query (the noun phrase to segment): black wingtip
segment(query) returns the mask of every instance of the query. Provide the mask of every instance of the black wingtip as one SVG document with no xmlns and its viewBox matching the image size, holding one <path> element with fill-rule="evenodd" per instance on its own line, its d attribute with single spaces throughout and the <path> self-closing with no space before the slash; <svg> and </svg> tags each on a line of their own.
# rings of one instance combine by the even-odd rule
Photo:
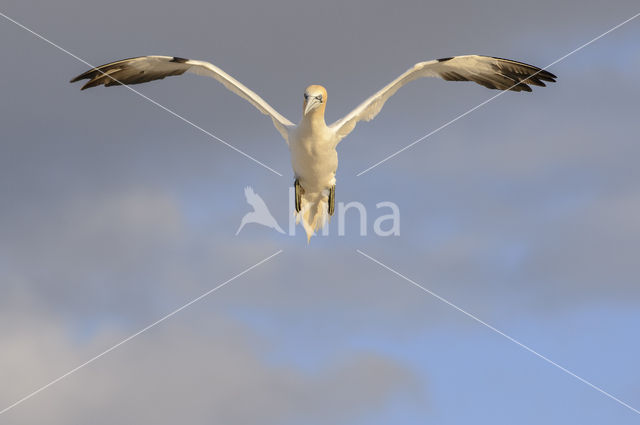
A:
<svg viewBox="0 0 640 425">
<path fill-rule="evenodd" d="M 97 71 L 98 68 L 91 68 L 90 70 L 83 72 L 85 73 L 80 74 L 72 79 L 71 78 L 70 83 L 73 83 L 84 79 L 91 78 L 93 73 Z"/>
<path fill-rule="evenodd" d="M 95 71 L 98 69 L 94 68 L 90 70 L 75 77 L 68 82 L 73 83 L 86 79 L 90 79 L 89 80 L 93 79 Z"/>
<path fill-rule="evenodd" d="M 556 82 L 557 76 L 550 72 L 545 69 L 534 66 L 526 63 L 504 58 L 501 57 L 491 56 L 491 58 L 520 65 L 535 70 L 535 77 L 541 80 L 549 82 Z"/>
<path fill-rule="evenodd" d="M 74 83 L 81 80 L 82 79 L 87 77 L 84 77 L 84 73 L 73 78 L 68 82 L 70 83 Z"/>
</svg>

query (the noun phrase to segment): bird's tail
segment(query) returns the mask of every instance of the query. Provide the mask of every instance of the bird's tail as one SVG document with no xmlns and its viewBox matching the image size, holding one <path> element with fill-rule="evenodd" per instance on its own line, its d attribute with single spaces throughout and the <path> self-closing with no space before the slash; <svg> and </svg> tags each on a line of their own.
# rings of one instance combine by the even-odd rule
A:
<svg viewBox="0 0 640 425">
<path fill-rule="evenodd" d="M 322 191 L 320 192 L 306 192 L 302 195 L 300 212 L 296 214 L 296 223 L 302 222 L 308 241 L 315 232 L 326 224 L 328 220 L 328 195 L 327 191 Z"/>
</svg>

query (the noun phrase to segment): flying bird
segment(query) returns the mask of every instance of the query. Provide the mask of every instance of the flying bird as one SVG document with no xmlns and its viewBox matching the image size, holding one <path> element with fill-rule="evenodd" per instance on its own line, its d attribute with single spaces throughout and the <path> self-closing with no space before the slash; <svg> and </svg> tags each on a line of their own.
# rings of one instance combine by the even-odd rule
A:
<svg viewBox="0 0 640 425">
<path fill-rule="evenodd" d="M 246 186 L 244 192 L 247 203 L 252 206 L 254 211 L 245 214 L 241 220 L 241 223 L 236 233 L 237 236 L 244 226 L 249 223 L 256 223 L 274 229 L 283 235 L 285 232 L 279 225 L 269 210 L 264 201 L 250 186 Z"/>
<path fill-rule="evenodd" d="M 531 86 L 545 86 L 545 82 L 555 82 L 557 77 L 548 71 L 521 62 L 495 57 L 475 55 L 465 55 L 432 60 L 418 63 L 364 101 L 344 117 L 329 125 L 325 123 L 324 113 L 327 102 L 327 90 L 319 85 L 310 85 L 304 90 L 301 121 L 296 125 L 279 113 L 258 95 L 221 69 L 208 62 L 169 56 L 144 56 L 121 60 L 94 68 L 72 79 L 71 83 L 88 78 L 82 90 L 101 85 L 109 86 L 138 84 L 183 74 L 187 72 L 214 78 L 228 89 L 249 102 L 261 112 L 269 117 L 289 147 L 294 177 L 296 219 L 302 222 L 308 241 L 316 230 L 323 226 L 334 212 L 336 175 L 338 163 L 337 146 L 355 127 L 359 121 L 370 121 L 378 114 L 387 100 L 399 89 L 408 83 L 422 77 L 438 77 L 447 81 L 472 81 L 490 89 L 532 92 Z"/>
</svg>

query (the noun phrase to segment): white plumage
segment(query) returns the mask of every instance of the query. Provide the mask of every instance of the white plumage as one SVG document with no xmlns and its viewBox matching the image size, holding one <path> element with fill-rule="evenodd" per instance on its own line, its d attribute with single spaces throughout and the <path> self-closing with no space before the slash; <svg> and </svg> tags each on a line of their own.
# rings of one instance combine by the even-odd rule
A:
<svg viewBox="0 0 640 425">
<path fill-rule="evenodd" d="M 309 239 L 318 228 L 322 226 L 333 211 L 336 172 L 338 164 L 337 144 L 352 131 L 358 122 L 372 120 L 380 111 L 386 101 L 401 87 L 414 80 L 424 77 L 438 77 L 448 81 L 472 81 L 492 89 L 519 91 L 531 91 L 530 85 L 545 86 L 545 82 L 555 82 L 556 76 L 535 66 L 501 58 L 473 55 L 444 58 L 418 63 L 363 102 L 346 116 L 327 126 L 324 120 L 327 92 L 322 86 L 312 85 L 305 89 L 302 118 L 297 126 L 280 114 L 257 94 L 211 63 L 168 56 L 145 56 L 117 61 L 94 68 L 74 78 L 71 82 L 89 78 L 83 89 L 101 85 L 138 84 L 188 72 L 211 77 L 222 83 L 225 87 L 249 102 L 261 112 L 271 118 L 276 128 L 289 146 L 292 165 L 296 181 L 296 190 L 300 191 L 300 204 L 296 206 L 298 220 L 302 222 Z"/>
</svg>

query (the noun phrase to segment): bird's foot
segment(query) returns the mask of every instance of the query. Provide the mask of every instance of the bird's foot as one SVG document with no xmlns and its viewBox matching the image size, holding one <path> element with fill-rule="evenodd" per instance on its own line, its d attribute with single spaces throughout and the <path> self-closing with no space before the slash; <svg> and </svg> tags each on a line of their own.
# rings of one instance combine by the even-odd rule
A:
<svg viewBox="0 0 640 425">
<path fill-rule="evenodd" d="M 334 213 L 335 207 L 335 185 L 334 185 L 329 189 L 328 208 L 328 213 L 331 217 Z"/>
<path fill-rule="evenodd" d="M 295 209 L 298 214 L 301 210 L 301 205 L 302 195 L 304 192 L 304 190 L 300 184 L 298 179 L 296 179 L 294 183 L 295 191 Z"/>
</svg>

